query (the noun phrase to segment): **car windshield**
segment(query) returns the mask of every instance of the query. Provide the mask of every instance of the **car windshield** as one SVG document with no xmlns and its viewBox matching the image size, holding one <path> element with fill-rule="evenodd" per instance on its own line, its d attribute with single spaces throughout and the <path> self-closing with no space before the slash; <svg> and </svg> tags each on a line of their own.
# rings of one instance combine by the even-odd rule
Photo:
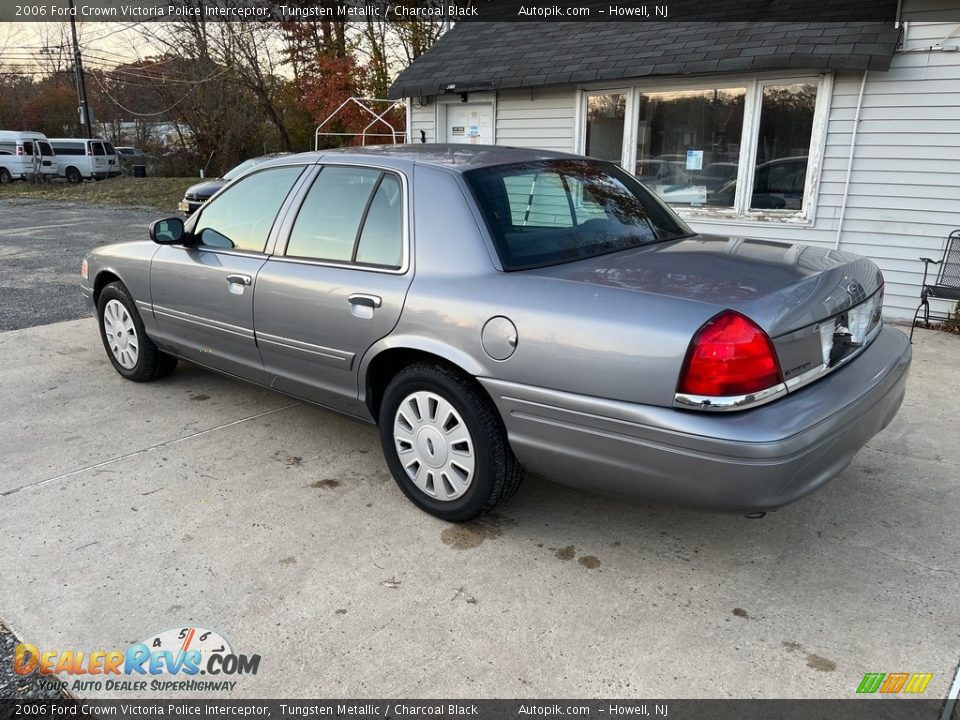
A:
<svg viewBox="0 0 960 720">
<path fill-rule="evenodd" d="M 655 242 L 688 236 L 694 234 L 675 214 L 643 188 L 636 180 L 613 164 L 587 159 L 562 159 L 511 164 L 467 171 L 465 177 L 482 211 L 505 270 L 516 270 L 557 264 Z"/>
</svg>

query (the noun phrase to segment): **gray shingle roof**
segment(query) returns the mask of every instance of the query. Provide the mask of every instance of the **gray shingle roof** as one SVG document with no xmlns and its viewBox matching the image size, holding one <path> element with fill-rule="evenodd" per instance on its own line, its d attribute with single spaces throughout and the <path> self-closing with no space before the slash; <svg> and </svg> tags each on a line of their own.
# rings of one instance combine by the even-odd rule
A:
<svg viewBox="0 0 960 720">
<path fill-rule="evenodd" d="M 505 23 L 465 22 L 455 25 L 432 48 L 400 73 L 388 92 L 391 98 L 441 95 L 449 84 L 456 84 L 456 92 L 538 86 L 655 76 L 743 72 L 790 69 L 819 70 L 888 70 L 900 33 L 889 23 L 850 22 L 810 23 L 756 22 L 588 22 L 525 22 Z"/>
</svg>

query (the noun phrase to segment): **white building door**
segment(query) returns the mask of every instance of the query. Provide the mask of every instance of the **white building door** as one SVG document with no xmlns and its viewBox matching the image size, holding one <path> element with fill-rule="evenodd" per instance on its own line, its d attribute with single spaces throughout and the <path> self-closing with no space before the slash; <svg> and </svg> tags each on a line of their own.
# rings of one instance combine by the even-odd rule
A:
<svg viewBox="0 0 960 720">
<path fill-rule="evenodd" d="M 446 142 L 458 144 L 493 144 L 493 103 L 452 103 L 446 106 Z"/>
</svg>

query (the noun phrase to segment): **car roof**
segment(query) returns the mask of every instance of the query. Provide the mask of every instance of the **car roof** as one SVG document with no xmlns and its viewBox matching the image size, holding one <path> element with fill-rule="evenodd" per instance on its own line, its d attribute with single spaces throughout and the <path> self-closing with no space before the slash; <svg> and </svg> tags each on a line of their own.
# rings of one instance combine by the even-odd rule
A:
<svg viewBox="0 0 960 720">
<path fill-rule="evenodd" d="M 367 163 L 382 161 L 394 166 L 409 164 L 426 165 L 445 168 L 457 172 L 498 165 L 558 159 L 583 159 L 582 156 L 558 152 L 503 146 L 455 144 L 413 144 L 381 145 L 343 148 L 310 152 L 274 159 L 258 165 L 259 170 L 274 164 L 287 164 L 291 161 Z"/>
</svg>

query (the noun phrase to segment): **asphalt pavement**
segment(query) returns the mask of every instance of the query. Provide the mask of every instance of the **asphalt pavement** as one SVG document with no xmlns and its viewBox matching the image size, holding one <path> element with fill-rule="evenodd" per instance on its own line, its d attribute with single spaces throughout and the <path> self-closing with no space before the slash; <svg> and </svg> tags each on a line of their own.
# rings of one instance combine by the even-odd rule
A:
<svg viewBox="0 0 960 720">
<path fill-rule="evenodd" d="M 156 209 L 108 207 L 77 203 L 58 203 L 32 199 L 4 200 L 0 192 L 0 292 L 0 332 L 93 315 L 92 308 L 81 297 L 78 289 L 80 264 L 85 253 L 99 244 L 147 238 L 148 223 L 164 214 Z"/>
</svg>

